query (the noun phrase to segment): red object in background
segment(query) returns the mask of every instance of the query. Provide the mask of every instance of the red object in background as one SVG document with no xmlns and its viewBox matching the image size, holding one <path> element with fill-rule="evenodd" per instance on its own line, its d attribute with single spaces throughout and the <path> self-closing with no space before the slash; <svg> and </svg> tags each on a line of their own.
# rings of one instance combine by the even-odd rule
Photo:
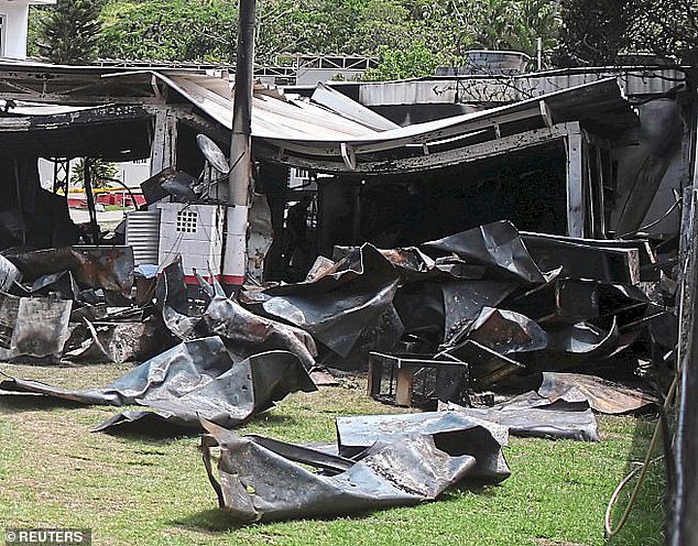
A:
<svg viewBox="0 0 698 546">
<path fill-rule="evenodd" d="M 131 195 L 120 192 L 104 192 L 95 195 L 95 202 L 104 205 L 108 205 L 129 207 L 133 206 Z M 68 196 L 68 204 L 69 208 L 87 208 L 87 198 L 82 194 L 72 194 Z M 141 194 L 135 194 L 136 206 L 139 207 L 146 204 L 146 198 Z"/>
</svg>

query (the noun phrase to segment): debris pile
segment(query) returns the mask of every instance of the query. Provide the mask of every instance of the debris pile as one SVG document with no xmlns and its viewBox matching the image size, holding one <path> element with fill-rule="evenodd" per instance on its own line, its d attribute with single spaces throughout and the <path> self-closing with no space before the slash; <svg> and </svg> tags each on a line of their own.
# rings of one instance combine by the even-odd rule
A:
<svg viewBox="0 0 698 546">
<path fill-rule="evenodd" d="M 159 317 L 147 306 L 134 306 L 130 299 L 134 278 L 133 250 L 126 246 L 76 246 L 32 251 L 7 250 L 0 258 L 1 282 L 0 302 L 3 312 L 0 316 L 0 359 L 4 361 L 29 360 L 36 362 L 53 362 L 63 360 L 98 362 L 123 362 L 133 360 L 143 360 L 161 351 L 163 343 L 161 334 L 166 332 Z"/>
<path fill-rule="evenodd" d="M 487 391 L 518 393 L 540 386 L 543 372 L 564 371 L 597 375 L 613 380 L 638 380 L 638 373 L 645 373 L 657 355 L 672 351 L 677 339 L 664 334 L 676 324 L 670 283 L 659 283 L 664 276 L 648 240 L 584 240 L 558 236 L 518 232 L 510 222 L 499 221 L 412 248 L 380 250 L 368 244 L 358 248 L 336 248 L 336 261 L 319 258 L 304 282 L 242 292 L 239 302 L 258 315 L 290 324 L 311 334 L 317 345 L 317 363 L 332 369 L 369 369 L 369 394 L 378 399 L 404 405 L 435 409 L 439 400 L 469 405 L 471 397 Z"/>
<path fill-rule="evenodd" d="M 303 283 L 245 288 L 229 297 L 211 273 L 206 279 L 196 271 L 202 299 L 189 299 L 180 259 L 162 268 L 138 306 L 130 298 L 134 282 L 133 262 L 128 247 L 75 247 L 0 256 L 0 348 L 0 358 L 136 360 L 147 353 L 146 361 L 106 387 L 77 392 L 10 377 L 0 381 L 2 395 L 41 395 L 88 404 L 139 405 L 146 409 L 123 411 L 92 430 L 100 431 L 135 426 L 158 432 L 174 429 L 204 430 L 204 463 L 221 505 L 241 522 L 335 515 L 433 500 L 455 484 L 498 483 L 510 474 L 501 449 L 512 435 L 599 441 L 598 427 L 593 412 L 624 413 L 658 402 L 655 396 L 637 384 L 656 354 L 671 352 L 675 341 L 663 334 L 674 319 L 670 292 L 659 282 L 663 274 L 648 241 L 594 241 L 520 232 L 503 220 L 410 248 L 380 250 L 367 243 L 359 248 L 336 248 L 334 260 L 319 258 Z M 368 369 L 368 394 L 382 401 L 432 410 L 417 414 L 337 418 L 338 445 L 321 450 L 254 436 L 241 437 L 227 429 L 244 423 L 291 392 L 317 390 L 308 372 Z M 214 477 L 210 448 L 220 446 L 219 481 Z M 153 337 L 148 328 L 167 333 Z"/>
</svg>

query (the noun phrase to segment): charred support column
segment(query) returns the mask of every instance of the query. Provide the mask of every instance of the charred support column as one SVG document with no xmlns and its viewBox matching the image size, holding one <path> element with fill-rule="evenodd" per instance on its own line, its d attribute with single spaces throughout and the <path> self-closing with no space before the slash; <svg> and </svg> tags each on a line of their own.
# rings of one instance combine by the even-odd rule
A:
<svg viewBox="0 0 698 546">
<path fill-rule="evenodd" d="M 154 117 L 154 131 L 153 140 L 151 148 L 150 174 L 153 176 L 159 173 L 164 169 L 168 167 L 175 167 L 177 139 L 177 118 L 172 110 L 166 108 L 156 110 Z"/>
<path fill-rule="evenodd" d="M 85 191 L 88 208 L 90 219 L 90 223 L 93 240 L 93 244 L 98 245 L 100 236 L 100 229 L 97 222 L 95 201 L 93 193 L 92 182 L 91 162 L 90 162 L 89 158 L 85 157 L 83 162 L 84 168 L 84 181 Z"/>
<path fill-rule="evenodd" d="M 244 280 L 246 268 L 246 238 L 252 169 L 251 140 L 251 118 L 254 47 L 255 13 L 256 0 L 240 0 L 238 37 L 234 97 L 230 161 L 232 166 L 229 176 L 229 206 L 227 210 L 226 236 L 223 265 L 223 284 L 229 286 L 240 285 Z"/>
<path fill-rule="evenodd" d="M 571 237 L 585 237 L 585 225 L 583 155 L 583 136 L 579 123 L 569 123 L 567 142 L 567 235 Z"/>
</svg>

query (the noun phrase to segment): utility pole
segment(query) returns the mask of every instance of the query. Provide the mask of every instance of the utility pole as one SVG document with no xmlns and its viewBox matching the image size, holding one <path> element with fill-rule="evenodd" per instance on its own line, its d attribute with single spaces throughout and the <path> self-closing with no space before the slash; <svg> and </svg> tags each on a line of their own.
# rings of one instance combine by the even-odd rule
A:
<svg viewBox="0 0 698 546">
<path fill-rule="evenodd" d="M 251 132 L 251 120 L 256 0 L 240 0 L 238 30 L 237 55 L 236 61 L 230 160 L 232 167 L 229 174 L 228 187 L 229 191 L 223 277 L 223 284 L 230 286 L 242 284 L 246 270 L 246 236 L 252 177 Z"/>
</svg>

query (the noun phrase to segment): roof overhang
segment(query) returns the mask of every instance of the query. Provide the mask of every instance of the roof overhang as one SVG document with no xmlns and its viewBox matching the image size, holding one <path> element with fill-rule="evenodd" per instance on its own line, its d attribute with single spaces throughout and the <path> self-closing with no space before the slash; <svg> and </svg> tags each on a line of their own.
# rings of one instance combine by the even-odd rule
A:
<svg viewBox="0 0 698 546">
<path fill-rule="evenodd" d="M 108 161 L 125 161 L 149 157 L 150 152 L 151 113 L 139 105 L 111 105 L 89 108 L 60 107 L 41 105 L 33 109 L 31 105 L 19 105 L 0 117 L 0 157 L 23 155 L 43 157 L 73 157 L 82 156 L 101 157 Z"/>
</svg>

